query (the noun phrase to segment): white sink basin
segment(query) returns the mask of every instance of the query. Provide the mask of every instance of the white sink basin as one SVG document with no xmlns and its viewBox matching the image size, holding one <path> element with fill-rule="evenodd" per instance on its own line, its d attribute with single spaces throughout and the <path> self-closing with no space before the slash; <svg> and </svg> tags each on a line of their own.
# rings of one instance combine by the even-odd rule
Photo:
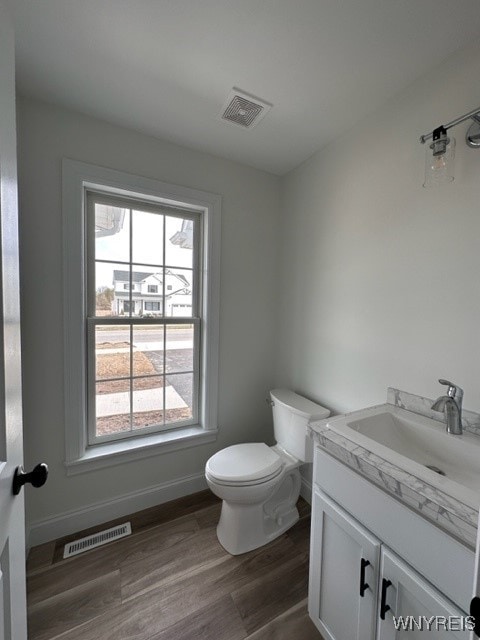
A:
<svg viewBox="0 0 480 640">
<path fill-rule="evenodd" d="M 444 423 L 424 417 L 389 404 L 385 404 L 331 419 L 327 424 L 328 427 L 347 438 L 451 496 L 477 509 L 480 501 L 480 437 L 464 431 L 462 436 L 447 434 Z"/>
</svg>

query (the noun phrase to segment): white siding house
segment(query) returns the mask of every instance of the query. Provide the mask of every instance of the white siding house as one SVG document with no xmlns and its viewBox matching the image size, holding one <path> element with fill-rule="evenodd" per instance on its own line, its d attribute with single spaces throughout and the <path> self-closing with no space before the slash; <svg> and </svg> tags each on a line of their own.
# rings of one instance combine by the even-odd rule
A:
<svg viewBox="0 0 480 640">
<path fill-rule="evenodd" d="M 186 271 L 181 273 L 165 268 L 165 291 L 163 284 L 163 272 L 132 272 L 130 281 L 130 272 L 125 270 L 114 270 L 113 277 L 113 285 L 114 295 L 112 303 L 112 311 L 114 315 L 127 315 L 131 311 L 132 315 L 145 317 L 158 315 L 173 316 L 192 316 L 192 296 L 190 272 Z"/>
</svg>

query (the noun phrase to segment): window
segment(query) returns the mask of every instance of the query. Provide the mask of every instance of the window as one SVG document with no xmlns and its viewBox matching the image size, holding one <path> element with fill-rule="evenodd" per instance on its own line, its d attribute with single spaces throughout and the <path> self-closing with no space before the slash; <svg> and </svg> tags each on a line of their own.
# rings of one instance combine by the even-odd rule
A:
<svg viewBox="0 0 480 640">
<path fill-rule="evenodd" d="M 64 189 L 64 242 L 66 354 L 66 461 L 68 473 L 76 473 L 145 456 L 212 441 L 216 433 L 217 364 L 218 360 L 219 220 L 219 197 L 65 159 L 63 165 Z"/>
<path fill-rule="evenodd" d="M 147 302 L 149 301 L 145 302 L 145 310 L 148 311 L 160 311 L 161 307 L 160 306 L 160 302 Z"/>
<path fill-rule="evenodd" d="M 87 373 L 88 396 L 87 406 L 89 445 L 143 434 L 198 423 L 201 308 L 201 273 L 199 262 L 202 246 L 199 212 L 86 190 L 87 260 Z M 142 314 L 142 310 L 160 312 L 160 302 L 147 301 L 136 291 L 153 278 L 160 283 L 163 314 L 155 313 L 155 320 Z M 187 221 L 192 224 L 192 243 L 185 247 L 176 239 Z M 117 282 L 125 282 L 129 292 L 127 301 L 124 292 L 119 292 Z M 158 292 L 159 285 L 147 284 L 147 292 Z M 172 293 L 167 297 L 164 290 L 171 286 Z"/>
</svg>

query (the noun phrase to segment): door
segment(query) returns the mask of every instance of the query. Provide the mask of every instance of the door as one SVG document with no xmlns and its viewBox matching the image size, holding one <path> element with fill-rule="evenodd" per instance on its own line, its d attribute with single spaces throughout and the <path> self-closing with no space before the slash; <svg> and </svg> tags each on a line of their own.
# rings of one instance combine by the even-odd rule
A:
<svg viewBox="0 0 480 640">
<path fill-rule="evenodd" d="M 372 640 L 375 635 L 377 588 L 379 570 L 380 542 L 342 509 L 316 488 L 313 496 L 311 552 L 310 557 L 309 614 L 325 640 Z"/>
<path fill-rule="evenodd" d="M 377 625 L 377 640 L 414 640 L 418 638 L 432 637 L 438 640 L 468 640 L 470 636 L 467 625 L 466 615 L 391 551 L 382 547 L 381 558 L 381 578 L 379 588 L 379 617 Z"/>
<path fill-rule="evenodd" d="M 22 432 L 20 348 L 17 204 L 14 65 L 14 44 L 13 31 L 4 0 L 0 0 L 0 319 L 0 640 L 26 640 L 25 557 L 23 492 L 14 498 L 12 491 L 12 484 L 15 468 L 22 464 L 23 453 Z"/>
</svg>

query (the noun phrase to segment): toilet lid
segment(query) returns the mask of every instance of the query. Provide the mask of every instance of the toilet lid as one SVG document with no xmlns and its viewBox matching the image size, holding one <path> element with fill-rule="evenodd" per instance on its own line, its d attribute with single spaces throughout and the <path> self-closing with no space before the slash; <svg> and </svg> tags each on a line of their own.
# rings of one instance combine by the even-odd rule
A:
<svg viewBox="0 0 480 640">
<path fill-rule="evenodd" d="M 282 464 L 281 458 L 269 447 L 263 443 L 247 443 L 228 447 L 214 454 L 208 461 L 206 465 L 206 470 L 215 478 L 221 481 L 232 482 L 242 482 L 262 479 L 267 478 L 276 473 L 280 468 Z"/>
</svg>

